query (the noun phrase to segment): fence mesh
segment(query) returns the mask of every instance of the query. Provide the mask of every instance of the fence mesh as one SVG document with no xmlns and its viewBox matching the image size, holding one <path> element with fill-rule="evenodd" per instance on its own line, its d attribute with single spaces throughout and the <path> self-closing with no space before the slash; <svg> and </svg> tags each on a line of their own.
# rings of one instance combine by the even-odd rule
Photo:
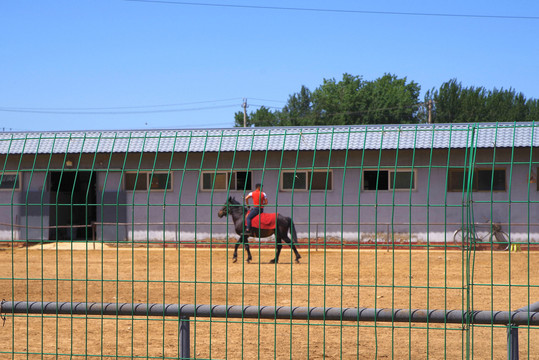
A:
<svg viewBox="0 0 539 360">
<path fill-rule="evenodd" d="M 193 130 L 32 133 L 0 133 L 0 284 L 4 322 L 0 344 L 0 357 L 16 359 L 121 358 L 323 358 L 516 358 L 534 358 L 539 353 L 537 312 L 539 297 L 538 263 L 533 260 L 539 239 L 538 137 L 536 123 L 471 124 Z M 249 234 L 244 228 L 246 195 L 257 195 L 257 183 L 268 198 L 263 212 L 268 217 Z M 204 305 L 188 315 L 167 312 L 170 307 L 148 304 Z M 184 350 L 186 329 L 182 324 L 188 324 L 188 355 Z M 297 246 L 299 257 L 290 248 L 289 239 Z M 103 311 L 104 303 L 115 310 Z"/>
</svg>

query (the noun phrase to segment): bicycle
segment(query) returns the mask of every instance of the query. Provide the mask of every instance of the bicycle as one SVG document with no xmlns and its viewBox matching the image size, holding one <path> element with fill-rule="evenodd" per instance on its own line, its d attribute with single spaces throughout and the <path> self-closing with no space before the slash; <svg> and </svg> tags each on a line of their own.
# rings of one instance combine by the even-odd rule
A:
<svg viewBox="0 0 539 360">
<path fill-rule="evenodd" d="M 453 241 L 456 246 L 464 250 L 475 249 L 482 244 L 492 244 L 493 250 L 505 251 L 509 249 L 509 235 L 501 229 L 501 225 L 498 223 L 494 223 L 490 221 L 487 221 L 488 229 L 487 231 L 481 231 L 478 233 L 475 229 L 478 225 L 477 223 L 474 228 L 468 228 L 467 226 L 464 226 L 453 233 Z M 484 224 L 478 224 L 480 225 L 486 225 Z"/>
</svg>

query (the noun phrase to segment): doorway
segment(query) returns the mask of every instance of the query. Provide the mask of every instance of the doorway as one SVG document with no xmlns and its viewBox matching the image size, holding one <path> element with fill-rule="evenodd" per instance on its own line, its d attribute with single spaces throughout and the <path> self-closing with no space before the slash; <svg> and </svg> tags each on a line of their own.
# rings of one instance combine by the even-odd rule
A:
<svg viewBox="0 0 539 360">
<path fill-rule="evenodd" d="M 92 224 L 96 219 L 96 182 L 94 172 L 81 170 L 65 171 L 51 172 L 49 179 L 50 192 L 49 225 L 49 240 L 92 240 L 94 237 Z"/>
</svg>

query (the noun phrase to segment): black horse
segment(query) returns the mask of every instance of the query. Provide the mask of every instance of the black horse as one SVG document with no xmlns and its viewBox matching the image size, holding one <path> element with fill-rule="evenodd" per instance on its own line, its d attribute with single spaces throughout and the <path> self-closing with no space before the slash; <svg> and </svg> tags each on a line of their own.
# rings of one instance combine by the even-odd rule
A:
<svg viewBox="0 0 539 360">
<path fill-rule="evenodd" d="M 279 258 L 282 246 L 281 241 L 283 240 L 290 245 L 296 256 L 295 262 L 298 263 L 301 257 L 296 248 L 294 242 L 297 242 L 297 236 L 294 224 L 290 217 L 286 217 L 278 214 L 276 229 L 264 229 L 252 228 L 250 233 L 245 233 L 244 220 L 248 210 L 232 197 L 230 197 L 224 206 L 219 210 L 218 215 L 221 218 L 228 215 L 232 216 L 236 232 L 240 237 L 235 246 L 233 257 L 233 262 L 237 262 L 237 251 L 240 244 L 243 243 L 248 255 L 247 262 L 250 263 L 252 259 L 248 241 L 248 237 L 268 237 L 275 234 L 277 249 L 275 258 L 270 261 L 270 263 L 278 263 Z M 291 235 L 292 241 L 288 236 L 289 230 Z"/>
</svg>

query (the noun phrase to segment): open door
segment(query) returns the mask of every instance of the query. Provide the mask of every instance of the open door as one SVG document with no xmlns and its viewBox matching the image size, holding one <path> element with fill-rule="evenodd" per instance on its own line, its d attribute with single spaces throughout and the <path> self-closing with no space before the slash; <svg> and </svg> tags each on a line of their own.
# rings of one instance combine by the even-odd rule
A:
<svg viewBox="0 0 539 360">
<path fill-rule="evenodd" d="M 50 195 L 50 221 L 49 240 L 91 240 L 94 238 L 92 224 L 96 219 L 96 210 L 95 206 L 96 198 L 96 185 L 94 172 L 88 171 L 73 171 L 67 170 L 65 171 L 51 172 L 49 177 Z"/>
</svg>

